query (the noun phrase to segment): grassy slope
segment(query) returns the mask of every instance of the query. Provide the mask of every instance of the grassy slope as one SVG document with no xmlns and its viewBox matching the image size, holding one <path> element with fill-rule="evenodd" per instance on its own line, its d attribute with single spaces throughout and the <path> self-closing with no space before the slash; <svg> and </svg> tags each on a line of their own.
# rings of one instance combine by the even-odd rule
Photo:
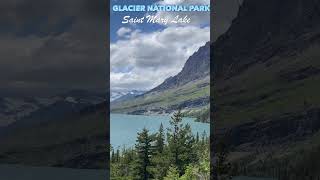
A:
<svg viewBox="0 0 320 180">
<path fill-rule="evenodd" d="M 72 161 L 76 159 L 80 161 L 87 158 L 87 161 L 92 156 L 99 154 L 107 154 L 108 124 L 106 120 L 106 114 L 105 109 L 98 111 L 76 116 L 66 120 L 60 120 L 36 126 L 14 130 L 10 135 L 5 138 L 1 138 L 0 155 L 0 163 L 14 163 L 41 166 L 60 166 L 86 168 L 106 168 L 106 159 L 97 160 L 93 160 L 93 164 L 89 162 L 86 164 L 72 164 Z"/>
<path fill-rule="evenodd" d="M 117 103 L 111 106 L 111 111 L 117 113 L 126 113 L 135 111 L 140 110 L 148 110 L 160 108 L 167 109 L 173 106 L 181 104 L 188 101 L 196 100 L 200 98 L 209 97 L 209 76 L 207 78 L 193 82 L 191 82 L 183 86 L 176 88 L 160 92 L 153 92 L 139 97 L 133 100 Z M 201 85 L 206 84 L 203 86 Z"/>
<path fill-rule="evenodd" d="M 281 78 L 280 75 L 289 72 L 294 72 L 311 66 L 315 68 L 320 68 L 320 52 L 319 54 L 320 46 L 313 46 L 294 57 L 274 57 L 267 62 L 257 64 L 250 68 L 246 71 L 224 82 L 215 82 L 220 85 L 215 87 L 215 97 L 218 109 L 216 114 L 217 118 L 224 120 L 216 122 L 218 127 L 222 127 L 231 126 L 258 119 L 275 116 L 283 113 L 296 111 L 302 109 L 305 101 L 315 106 L 320 105 L 320 84 L 315 82 L 320 80 L 319 74 L 305 78 L 305 79 L 293 81 L 287 81 Z"/>
<path fill-rule="evenodd" d="M 216 118 L 222 121 L 215 121 L 217 127 L 222 129 L 229 128 L 248 122 L 266 119 L 273 119 L 273 117 L 278 117 L 285 113 L 300 112 L 305 108 L 305 103 L 312 107 L 320 107 L 320 73 L 306 76 L 297 80 L 290 80 L 283 78 L 282 74 L 290 74 L 293 76 L 301 74 L 301 70 L 311 68 L 320 70 L 320 46 L 316 44 L 311 46 L 296 52 L 296 54 L 291 56 L 277 56 L 273 57 L 266 62 L 261 62 L 249 68 L 245 71 L 227 80 L 215 82 L 215 101 L 218 108 L 215 114 Z M 318 131 L 317 133 L 301 141 L 289 142 L 277 146 L 259 147 L 254 151 L 232 152 L 229 157 L 236 162 L 243 162 L 250 170 L 250 175 L 263 176 L 269 176 L 275 172 L 281 171 L 284 174 L 291 172 L 289 179 L 299 179 L 299 176 L 305 172 L 300 170 L 304 168 L 311 174 L 315 174 L 320 175 L 315 167 L 319 167 L 317 163 L 311 163 L 314 161 L 318 162 L 320 159 L 320 136 Z M 291 173 L 296 172 L 296 174 Z"/>
</svg>

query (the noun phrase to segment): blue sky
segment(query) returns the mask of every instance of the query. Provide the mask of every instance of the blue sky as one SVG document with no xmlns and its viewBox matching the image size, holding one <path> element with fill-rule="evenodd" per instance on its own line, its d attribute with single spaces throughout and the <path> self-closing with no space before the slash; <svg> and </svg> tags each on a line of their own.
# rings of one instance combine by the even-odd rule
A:
<svg viewBox="0 0 320 180">
<path fill-rule="evenodd" d="M 135 5 L 149 5 L 153 4 L 157 2 L 157 0 L 132 0 L 128 1 L 122 0 L 112 0 L 111 2 L 110 11 L 111 15 L 110 22 L 111 27 L 110 32 L 110 36 L 111 42 L 114 42 L 118 40 L 117 34 L 117 30 L 121 28 L 122 27 L 132 28 L 139 29 L 145 32 L 151 32 L 159 30 L 164 29 L 164 27 L 160 25 L 154 24 L 149 24 L 145 23 L 141 24 L 136 24 L 136 26 L 133 26 L 129 24 L 123 24 L 121 23 L 123 16 L 141 17 L 142 17 L 147 13 L 145 12 L 116 12 L 112 11 L 112 6 L 115 5 L 129 5 L 129 3 Z"/>
<path fill-rule="evenodd" d="M 157 16 L 174 18 L 178 14 L 182 16 L 189 15 L 192 19 L 192 23 L 188 24 L 172 24 L 164 25 L 147 23 L 137 24 L 122 24 L 123 16 L 140 17 L 145 16 L 147 12 L 116 12 L 112 11 L 112 5 L 149 5 L 161 2 L 158 0 L 111 0 L 111 28 L 110 32 L 111 42 L 111 70 L 110 75 L 112 92 L 113 91 L 148 90 L 160 84 L 168 77 L 176 75 L 182 68 L 187 59 L 202 46 L 210 40 L 210 30 L 209 26 L 210 12 L 190 12 L 186 13 L 168 12 L 157 12 Z M 183 2 L 189 4 L 209 3 L 209 0 L 163 0 L 161 3 Z"/>
<path fill-rule="evenodd" d="M 34 94 L 39 95 L 40 93 L 55 94 L 75 89 L 91 89 L 105 91 L 107 78 L 105 40 L 106 24 L 105 9 L 107 1 L 93 0 L 57 0 L 53 1 L 33 0 L 14 1 L 10 0 L 2 0 L 0 3 L 1 7 L 8 7 L 0 10 L 0 42 L 2 58 L 0 62 L 1 74 L 0 83 L 4 86 L 0 87 L 0 93 L 13 95 Z M 117 30 L 122 27 L 120 20 L 123 14 L 113 13 L 111 17 L 111 42 L 113 58 L 111 64 L 114 71 L 111 72 L 112 87 L 118 89 L 148 89 L 160 83 L 167 77 L 175 74 L 180 71 L 183 65 L 189 56 L 208 40 L 209 36 L 208 29 L 196 27 L 167 27 L 154 24 L 152 25 L 146 24 L 128 27 L 134 29 L 131 33 L 131 39 L 122 37 L 120 42 L 116 34 Z M 215 36 L 224 32 L 237 14 L 238 6 L 238 0 L 222 0 L 215 4 L 215 23 L 213 31 L 216 31 Z M 154 3 L 156 0 L 116 0 L 120 3 L 126 2 L 148 4 Z M 112 5 L 117 1 L 111 0 Z M 198 2 L 204 0 L 193 0 Z M 177 0 L 167 0 L 172 2 Z M 138 28 L 141 32 L 136 32 Z"/>
</svg>

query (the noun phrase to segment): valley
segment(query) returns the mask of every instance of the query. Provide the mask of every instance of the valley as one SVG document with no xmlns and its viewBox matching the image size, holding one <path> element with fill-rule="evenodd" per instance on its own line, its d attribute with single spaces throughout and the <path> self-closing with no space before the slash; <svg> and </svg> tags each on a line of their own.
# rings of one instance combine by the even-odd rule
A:
<svg viewBox="0 0 320 180">
<path fill-rule="evenodd" d="M 185 116 L 197 118 L 198 121 L 207 122 L 209 121 L 209 115 L 210 77 L 209 75 L 210 71 L 209 67 L 210 62 L 209 57 L 210 52 L 209 49 L 209 42 L 206 45 L 202 47 L 189 58 L 180 72 L 175 76 L 167 78 L 164 82 L 150 90 L 133 98 L 116 101 L 111 102 L 110 108 L 112 113 L 120 113 L 140 115 L 152 115 L 171 114 L 180 108 Z"/>
</svg>

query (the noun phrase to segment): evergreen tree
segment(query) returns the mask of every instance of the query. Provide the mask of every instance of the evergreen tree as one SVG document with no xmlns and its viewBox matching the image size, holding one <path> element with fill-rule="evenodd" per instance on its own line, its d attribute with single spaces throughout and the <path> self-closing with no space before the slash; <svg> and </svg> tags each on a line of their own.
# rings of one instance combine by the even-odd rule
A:
<svg viewBox="0 0 320 180">
<path fill-rule="evenodd" d="M 110 159 L 113 164 L 115 161 L 115 154 L 114 149 L 112 149 L 111 158 Z"/>
<path fill-rule="evenodd" d="M 164 177 L 164 180 L 179 180 L 179 172 L 177 168 L 178 167 L 172 166 L 171 165 L 169 169 L 166 177 Z"/>
<path fill-rule="evenodd" d="M 120 152 L 119 147 L 116 152 L 115 159 L 116 162 L 119 162 L 120 160 Z"/>
<path fill-rule="evenodd" d="M 192 180 L 199 179 L 195 174 L 196 168 L 191 165 L 187 166 L 187 167 L 185 171 L 185 174 L 182 176 L 181 176 L 179 180 Z"/>
<path fill-rule="evenodd" d="M 150 169 L 152 174 L 155 179 L 159 180 L 163 180 L 164 176 L 165 176 L 169 166 L 170 165 L 167 156 L 167 154 L 164 149 L 165 147 L 165 138 L 163 125 L 161 122 L 158 133 L 156 134 L 155 151 L 156 154 L 152 157 L 151 162 L 152 160 L 153 167 Z"/>
<path fill-rule="evenodd" d="M 206 131 L 203 131 L 201 139 L 202 143 L 205 143 L 206 139 L 207 139 L 207 135 Z"/>
<path fill-rule="evenodd" d="M 180 111 L 177 111 L 172 117 L 170 122 L 171 126 L 165 132 L 162 123 L 157 134 L 150 134 L 148 130 L 144 128 L 141 132 L 138 133 L 135 147 L 127 149 L 123 148 L 122 151 L 111 148 L 111 165 L 110 163 L 111 171 L 111 179 L 118 180 L 147 180 L 151 179 L 160 180 L 188 180 L 199 179 L 208 180 L 209 178 L 210 167 L 209 144 L 209 140 L 206 134 L 202 133 L 199 138 L 199 133 L 194 137 L 191 131 L 191 126 L 182 124 L 182 115 Z M 216 168 L 219 173 L 225 174 L 224 170 L 228 169 L 228 165 L 226 162 L 226 151 L 220 148 L 217 152 L 220 156 L 218 154 L 218 167 Z M 166 140 L 164 132 L 167 133 Z"/>
<path fill-rule="evenodd" d="M 182 123 L 181 125 L 182 119 L 182 115 L 180 110 L 172 115 L 174 116 L 172 118 L 171 116 L 170 125 L 173 127 L 170 129 L 168 129 L 167 138 L 169 149 L 173 156 L 173 162 L 174 164 L 178 164 L 178 160 L 179 152 L 180 148 L 178 142 L 180 129 L 184 128 L 183 127 Z"/>
<path fill-rule="evenodd" d="M 156 137 L 156 149 L 158 153 L 162 153 L 164 148 L 165 143 L 165 139 L 164 132 L 163 124 L 161 123 L 159 130 Z"/>
<path fill-rule="evenodd" d="M 182 115 L 180 109 L 178 112 L 174 113 L 173 117 L 171 119 L 170 123 L 172 127 L 168 129 L 167 138 L 168 143 L 169 157 L 171 164 L 175 165 L 178 169 L 180 175 L 182 175 L 184 172 L 188 164 L 193 162 L 195 157 L 196 152 L 194 151 L 193 150 L 194 138 L 191 131 L 191 127 L 189 125 L 185 125 L 185 127 L 182 123 Z"/>
<path fill-rule="evenodd" d="M 130 149 L 126 149 L 122 154 L 123 154 L 121 158 L 121 167 L 122 167 L 121 169 L 123 173 L 126 177 L 132 176 L 133 172 L 132 167 L 133 169 L 132 165 L 134 161 L 135 157 L 134 150 Z"/>
<path fill-rule="evenodd" d="M 163 179 L 166 175 L 170 165 L 170 163 L 168 159 L 168 156 L 165 149 L 162 153 L 158 153 L 152 157 L 152 165 L 153 165 L 151 169 L 150 168 L 153 178 L 157 180 L 163 180 Z"/>
<path fill-rule="evenodd" d="M 199 133 L 197 131 L 196 138 L 196 143 L 198 143 L 200 139 L 199 137 Z"/>
<path fill-rule="evenodd" d="M 135 172 L 135 178 L 138 180 L 147 180 L 151 178 L 150 168 L 151 166 L 151 156 L 153 155 L 154 151 L 154 147 L 152 144 L 154 140 L 154 139 L 153 135 L 149 135 L 149 131 L 145 128 L 144 128 L 141 133 L 138 133 L 137 142 L 135 146 L 137 154 L 137 158 L 136 163 L 134 168 Z"/>
</svg>

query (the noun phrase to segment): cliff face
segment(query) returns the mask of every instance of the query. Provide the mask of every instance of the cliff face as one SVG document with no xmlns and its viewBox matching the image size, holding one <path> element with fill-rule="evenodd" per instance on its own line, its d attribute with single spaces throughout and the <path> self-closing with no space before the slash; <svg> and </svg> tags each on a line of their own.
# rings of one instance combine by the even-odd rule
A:
<svg viewBox="0 0 320 180">
<path fill-rule="evenodd" d="M 214 46 L 214 55 L 215 67 L 214 71 L 216 76 L 231 76 L 238 73 L 254 63 L 261 61 L 265 61 L 278 54 L 285 53 L 306 45 L 306 44 L 310 43 L 308 37 L 298 40 L 296 39 L 304 34 L 314 32 L 319 29 L 320 13 L 320 2 L 317 0 L 310 0 L 306 1 L 302 0 L 245 0 L 239 10 L 238 16 L 233 22 L 229 30 L 217 40 Z"/>
<path fill-rule="evenodd" d="M 186 84 L 189 82 L 207 77 L 208 75 L 209 77 L 210 69 L 210 44 L 206 42 L 206 45 L 202 47 L 196 52 L 193 55 L 189 57 L 184 66 L 182 70 L 175 76 L 167 78 L 164 82 L 150 91 L 150 92 L 157 91 L 162 91 L 168 89 L 175 88 Z"/>
</svg>

